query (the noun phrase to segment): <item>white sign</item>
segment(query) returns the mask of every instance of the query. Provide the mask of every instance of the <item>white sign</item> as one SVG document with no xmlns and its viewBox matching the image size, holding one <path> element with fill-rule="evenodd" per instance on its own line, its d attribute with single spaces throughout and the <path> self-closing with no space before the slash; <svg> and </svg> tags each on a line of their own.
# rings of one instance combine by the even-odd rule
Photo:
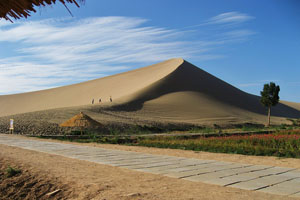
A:
<svg viewBox="0 0 300 200">
<path fill-rule="evenodd" d="M 10 119 L 10 128 L 8 129 L 12 129 L 10 130 L 14 129 L 13 122 L 14 124 L 14 120 L 12 119 Z"/>
</svg>

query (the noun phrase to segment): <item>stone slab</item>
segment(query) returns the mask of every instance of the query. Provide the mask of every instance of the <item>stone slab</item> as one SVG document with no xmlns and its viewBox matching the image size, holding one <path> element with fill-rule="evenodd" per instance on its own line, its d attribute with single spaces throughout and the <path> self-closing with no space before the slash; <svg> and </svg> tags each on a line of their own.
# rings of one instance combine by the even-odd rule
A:
<svg viewBox="0 0 300 200">
<path fill-rule="evenodd" d="M 300 198 L 300 192 L 290 195 L 289 196 L 291 197 Z"/>
<path fill-rule="evenodd" d="M 200 169 L 205 168 L 211 167 L 214 166 L 210 163 L 202 163 L 204 164 L 195 165 L 191 165 L 178 168 L 171 169 L 169 172 L 171 173 L 175 172 L 173 173 L 179 173 L 189 171 Z"/>
<path fill-rule="evenodd" d="M 177 162 L 172 160 L 174 159 L 163 159 L 163 160 L 160 158 L 154 158 L 152 159 L 143 159 L 131 160 L 127 162 L 123 161 L 125 162 L 120 161 L 116 162 L 110 162 L 112 165 L 122 167 L 131 168 L 129 167 L 136 168 L 134 167 L 135 165 L 138 169 L 141 165 L 142 166 L 146 164 L 157 163 L 166 162 L 164 161 L 172 162 L 176 163 Z"/>
<path fill-rule="evenodd" d="M 300 178 L 297 178 L 292 180 L 283 182 L 269 187 L 258 190 L 260 191 L 273 194 L 286 195 L 292 195 L 298 193 L 300 193 Z"/>
<path fill-rule="evenodd" d="M 270 168 L 267 166 L 261 166 L 251 165 L 247 165 L 249 166 L 239 167 L 241 168 L 228 169 L 225 171 L 224 169 L 224 173 L 221 177 L 220 175 L 220 178 L 223 178 L 236 175 L 246 173 L 252 172 L 260 170 L 267 168 Z"/>
<path fill-rule="evenodd" d="M 163 161 L 161 162 L 151 163 L 138 165 L 126 166 L 125 167 L 125 168 L 132 169 L 137 169 L 135 170 L 139 169 L 148 168 L 159 166 L 165 166 L 174 164 L 175 163 L 165 161 L 164 163 Z"/>
<path fill-rule="evenodd" d="M 165 166 L 159 166 L 147 169 L 149 170 L 147 171 L 149 171 L 156 174 L 166 174 L 171 172 L 169 171 L 176 168 L 187 167 L 187 165 L 178 163 L 176 164 Z"/>
<path fill-rule="evenodd" d="M 249 172 L 236 174 L 236 175 L 222 177 L 223 179 L 233 183 L 243 182 L 248 181 L 259 178 L 260 177 L 268 176 L 272 173 L 264 169 L 262 170 L 257 170 Z"/>
<path fill-rule="evenodd" d="M 230 187 L 231 187 L 248 190 L 257 190 L 261 189 L 284 182 L 290 180 L 290 178 L 276 175 L 269 175 L 271 176 L 267 176 L 251 180 L 234 184 L 229 186 Z"/>
<path fill-rule="evenodd" d="M 53 142 L 33 140 L 8 136 L 0 134 L 0 144 L 19 147 L 25 149 L 33 150 L 88 161 L 131 169 L 137 171 L 159 174 L 171 177 L 182 178 L 186 180 L 239 188 L 249 190 L 257 190 L 263 192 L 274 194 L 287 195 L 294 197 L 300 197 L 300 171 L 295 169 L 289 168 L 276 167 L 259 165 L 250 165 L 228 162 L 222 162 L 214 160 L 205 160 L 190 158 L 185 158 L 173 156 L 155 155 L 151 154 L 117 150 L 86 146 L 82 146 L 74 144 L 66 144 Z"/>
<path fill-rule="evenodd" d="M 163 174 L 166 176 L 180 178 L 185 178 L 191 176 L 195 176 L 201 174 L 205 174 L 210 173 L 227 169 L 240 167 L 240 165 L 238 164 L 231 164 L 229 165 L 209 165 L 209 167 L 200 168 L 187 171 L 176 172 L 172 172 L 170 169 L 170 172 L 166 174 Z"/>
</svg>

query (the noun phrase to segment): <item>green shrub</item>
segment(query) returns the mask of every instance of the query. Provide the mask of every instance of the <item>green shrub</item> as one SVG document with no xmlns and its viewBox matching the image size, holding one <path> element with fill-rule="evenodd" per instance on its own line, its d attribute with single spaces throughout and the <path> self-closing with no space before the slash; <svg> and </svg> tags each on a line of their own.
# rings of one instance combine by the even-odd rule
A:
<svg viewBox="0 0 300 200">
<path fill-rule="evenodd" d="M 193 127 L 187 132 L 194 133 L 212 133 L 216 132 L 216 130 L 212 128 L 206 127 Z"/>
<path fill-rule="evenodd" d="M 14 168 L 13 168 L 9 166 L 8 167 L 6 170 L 6 177 L 12 177 L 22 172 L 21 171 L 21 170 Z"/>
</svg>

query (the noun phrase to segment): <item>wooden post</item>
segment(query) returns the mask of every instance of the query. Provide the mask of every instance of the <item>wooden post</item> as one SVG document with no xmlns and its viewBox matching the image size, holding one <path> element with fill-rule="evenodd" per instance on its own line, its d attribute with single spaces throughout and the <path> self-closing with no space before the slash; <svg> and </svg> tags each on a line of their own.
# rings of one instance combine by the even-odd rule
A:
<svg viewBox="0 0 300 200">
<path fill-rule="evenodd" d="M 10 123 L 9 132 L 11 134 L 13 134 L 14 126 L 14 119 L 10 119 Z"/>
</svg>

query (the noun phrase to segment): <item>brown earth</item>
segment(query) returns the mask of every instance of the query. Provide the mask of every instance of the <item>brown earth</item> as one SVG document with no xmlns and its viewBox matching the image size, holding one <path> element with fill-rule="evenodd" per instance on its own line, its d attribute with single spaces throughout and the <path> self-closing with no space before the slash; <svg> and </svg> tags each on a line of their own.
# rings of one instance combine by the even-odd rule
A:
<svg viewBox="0 0 300 200">
<path fill-rule="evenodd" d="M 21 162 L 12 158 L 8 155 L 3 156 L 1 153 L 0 160 L 0 199 L 11 200 L 9 199 L 18 200 L 32 200 L 39 199 L 43 200 L 52 199 L 61 199 L 67 197 L 68 195 L 69 186 L 63 184 L 59 181 L 55 179 L 51 178 L 45 173 L 38 173 L 34 171 L 32 166 Z M 9 177 L 7 174 L 7 170 L 9 166 L 15 169 L 21 170 L 21 172 L 15 176 Z M 56 191 L 58 192 L 54 195 L 48 193 Z"/>
<path fill-rule="evenodd" d="M 56 195 L 64 195 L 63 199 L 136 199 L 196 199 L 264 199 L 268 200 L 285 199 L 296 199 L 277 195 L 273 195 L 260 192 L 243 190 L 201 183 L 198 183 L 146 173 L 138 172 L 130 170 L 73 159 L 12 147 L 0 145 L 0 154 L 1 166 L 8 164 L 19 167 L 38 180 L 37 184 L 41 182 L 49 182 L 54 185 L 53 188 L 49 188 L 49 192 L 57 188 L 63 190 Z M 272 157 L 262 157 L 209 153 L 201 152 L 197 153 L 190 151 L 136 147 L 131 147 L 115 145 L 109 145 L 87 144 L 101 147 L 159 154 L 180 156 L 228 161 L 238 161 L 243 163 L 262 164 L 266 164 L 275 166 L 292 167 L 300 168 L 300 163 L 299 159 L 280 159 Z M 18 191 L 21 194 L 24 187 L 17 185 Z M 36 190 L 31 190 L 33 197 Z"/>
</svg>

